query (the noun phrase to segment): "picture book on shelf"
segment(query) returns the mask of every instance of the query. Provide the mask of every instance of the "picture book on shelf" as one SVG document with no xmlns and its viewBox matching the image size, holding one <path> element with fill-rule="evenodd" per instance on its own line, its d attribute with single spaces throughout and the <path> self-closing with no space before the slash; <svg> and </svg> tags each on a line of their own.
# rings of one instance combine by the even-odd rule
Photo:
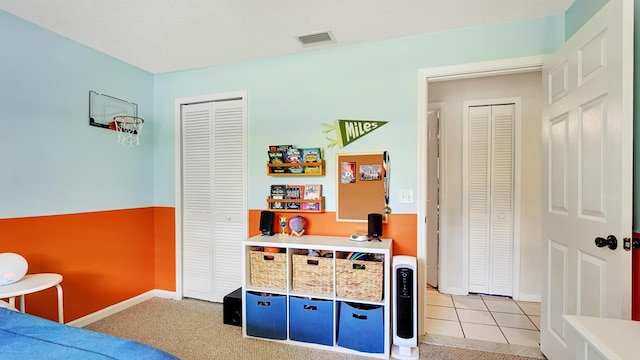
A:
<svg viewBox="0 0 640 360">
<path fill-rule="evenodd" d="M 290 148 L 286 150 L 285 158 L 285 162 L 288 163 L 301 163 L 302 161 L 302 154 L 301 149 L 295 148 Z M 304 171 L 304 166 L 291 166 L 293 167 L 288 167 L 290 173 L 303 173 Z"/>
<path fill-rule="evenodd" d="M 285 154 L 283 151 L 279 150 L 270 150 L 268 151 L 269 163 L 272 164 L 281 164 L 285 163 Z M 284 173 L 286 172 L 285 167 L 272 167 L 270 168 L 272 173 Z"/>
<path fill-rule="evenodd" d="M 320 202 L 309 203 L 305 202 L 306 203 L 302 203 L 301 210 L 310 210 L 319 211 L 320 209 Z"/>
<path fill-rule="evenodd" d="M 308 184 L 304 185 L 304 189 L 303 200 L 320 200 L 322 193 L 322 184 Z M 306 202 L 302 203 L 301 210 L 320 210 L 320 201 L 316 202 Z"/>
<path fill-rule="evenodd" d="M 321 160 L 322 158 L 321 149 L 319 148 L 304 148 L 302 149 L 301 149 L 303 161 L 301 162 L 317 162 Z"/>
<path fill-rule="evenodd" d="M 322 185 L 320 184 L 307 184 L 309 185 L 304 185 L 304 192 L 303 199 L 308 200 L 313 200 L 320 199 L 320 198 L 322 194 Z"/>
<path fill-rule="evenodd" d="M 275 184 L 277 185 L 271 185 L 270 188 L 270 195 L 271 199 L 285 199 L 286 191 L 286 185 L 281 185 Z M 269 205 L 270 205 L 270 209 L 285 209 L 285 203 L 283 202 L 270 202 Z"/>
<path fill-rule="evenodd" d="M 301 151 L 302 158 L 302 162 L 307 163 L 311 163 L 320 162 L 322 158 L 321 148 L 302 148 Z M 304 172 L 312 174 L 321 174 L 322 170 L 321 166 L 306 165 Z"/>
<path fill-rule="evenodd" d="M 269 147 L 269 151 L 282 151 L 286 152 L 286 150 L 293 147 L 293 145 L 270 145 Z"/>
<path fill-rule="evenodd" d="M 300 185 L 287 185 L 285 191 L 285 199 L 291 199 L 300 200 L 303 198 L 304 190 L 304 186 Z M 301 209 L 301 202 L 287 202 L 284 209 L 293 210 L 297 210 Z"/>
</svg>

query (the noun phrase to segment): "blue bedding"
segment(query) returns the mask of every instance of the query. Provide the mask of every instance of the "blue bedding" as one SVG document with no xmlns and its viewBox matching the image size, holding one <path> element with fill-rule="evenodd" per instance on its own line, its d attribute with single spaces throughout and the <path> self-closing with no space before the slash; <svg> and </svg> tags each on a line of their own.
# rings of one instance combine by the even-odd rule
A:
<svg viewBox="0 0 640 360">
<path fill-rule="evenodd" d="M 129 340 L 105 334 L 61 324 L 49 320 L 18 312 L 0 308 L 0 360 L 29 359 L 102 360 L 106 359 L 131 360 L 147 359 L 176 360 L 176 357 L 153 347 Z"/>
</svg>

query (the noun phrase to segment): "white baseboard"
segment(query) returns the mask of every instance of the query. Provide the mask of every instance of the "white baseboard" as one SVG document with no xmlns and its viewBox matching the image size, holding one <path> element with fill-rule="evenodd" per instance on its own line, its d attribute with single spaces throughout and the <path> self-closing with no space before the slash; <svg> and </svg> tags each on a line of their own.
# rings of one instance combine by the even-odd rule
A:
<svg viewBox="0 0 640 360">
<path fill-rule="evenodd" d="M 156 289 L 157 290 L 153 290 L 153 297 L 165 298 L 170 299 L 177 300 L 181 300 L 181 299 L 176 292 L 164 290 L 160 290 Z"/>
<path fill-rule="evenodd" d="M 166 298 L 179 300 L 176 293 L 174 292 L 163 290 L 151 290 L 144 293 L 116 304 L 110 306 L 72 321 L 65 324 L 76 327 L 82 327 L 109 316 L 150 299 L 154 297 Z"/>
<path fill-rule="evenodd" d="M 464 291 L 463 289 L 454 287 L 444 287 L 440 286 L 438 289 L 439 292 L 444 294 L 453 295 L 468 295 L 468 292 Z"/>
<path fill-rule="evenodd" d="M 521 293 L 513 296 L 513 300 L 532 302 L 541 302 L 541 295 L 537 294 L 525 294 Z M 441 286 L 437 289 L 441 293 L 451 295 L 468 295 L 469 293 L 460 288 L 454 287 L 446 287 Z"/>
<path fill-rule="evenodd" d="M 518 298 L 514 297 L 514 300 L 532 302 L 541 302 L 541 297 L 540 295 L 532 294 L 522 294 L 522 293 L 517 297 Z"/>
</svg>

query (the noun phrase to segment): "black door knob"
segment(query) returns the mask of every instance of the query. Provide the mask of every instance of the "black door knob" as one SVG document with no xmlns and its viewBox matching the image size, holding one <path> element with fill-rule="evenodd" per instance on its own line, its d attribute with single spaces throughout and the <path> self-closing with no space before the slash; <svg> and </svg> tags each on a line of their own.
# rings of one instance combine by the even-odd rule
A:
<svg viewBox="0 0 640 360">
<path fill-rule="evenodd" d="M 606 239 L 601 237 L 597 237 L 595 240 L 595 243 L 597 247 L 604 247 L 606 246 L 610 248 L 608 249 L 615 250 L 617 247 L 617 238 L 613 235 L 609 235 Z"/>
</svg>

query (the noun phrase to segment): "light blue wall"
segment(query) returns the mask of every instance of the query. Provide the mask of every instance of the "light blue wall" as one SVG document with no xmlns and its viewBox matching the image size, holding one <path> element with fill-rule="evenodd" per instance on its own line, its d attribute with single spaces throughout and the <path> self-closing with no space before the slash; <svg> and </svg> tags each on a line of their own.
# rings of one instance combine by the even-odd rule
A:
<svg viewBox="0 0 640 360">
<path fill-rule="evenodd" d="M 264 209 L 269 185 L 278 182 L 319 182 L 323 184 L 327 210 L 335 211 L 335 155 L 339 152 L 355 153 L 388 150 L 391 155 L 391 205 L 395 213 L 417 213 L 417 204 L 397 204 L 397 195 L 400 189 L 417 189 L 417 145 L 418 71 L 423 68 L 550 53 L 562 43 L 564 34 L 564 19 L 559 16 L 405 38 L 336 49 L 320 50 L 308 53 L 160 75 L 156 75 L 154 112 L 156 205 L 174 206 L 174 101 L 178 98 L 242 90 L 248 90 L 249 144 L 249 208 Z M 266 149 L 269 144 L 291 144 L 302 147 L 320 146 L 324 148 L 327 161 L 327 176 L 321 178 L 289 179 L 266 177 Z M 328 148 L 321 123 L 331 123 L 336 119 L 370 119 L 390 121 L 386 125 L 343 149 Z"/>
<path fill-rule="evenodd" d="M 27 22 L 0 10 L 0 218 L 8 218 L 149 206 L 153 205 L 153 139 L 152 126 L 143 130 L 141 147 L 129 150 L 117 144 L 115 132 L 88 125 L 89 90 L 93 90 L 138 103 L 140 116 L 153 122 L 153 75 Z"/>
<path fill-rule="evenodd" d="M 565 27 L 566 39 L 570 38 L 581 27 L 606 4 L 609 0 L 576 0 L 569 9 L 565 12 Z"/>
<path fill-rule="evenodd" d="M 265 175 L 266 145 L 289 143 L 299 146 L 322 146 L 328 161 L 327 177 L 313 178 L 324 185 L 328 210 L 335 210 L 335 153 L 389 150 L 392 157 L 391 205 L 396 213 L 417 213 L 416 204 L 397 204 L 397 194 L 400 189 L 417 189 L 417 81 L 418 69 L 472 62 L 543 54 L 553 51 L 564 39 L 564 18 L 559 16 L 411 37 L 336 49 L 327 49 L 301 54 L 168 74 L 153 75 L 0 11 L 0 120 L 4 129 L 0 136 L 0 165 L 4 170 L 0 176 L 0 217 L 16 217 L 148 206 L 174 206 L 174 102 L 178 98 L 247 89 L 249 102 L 249 208 L 263 208 L 269 185 L 277 181 Z M 140 115 L 147 120 L 140 147 L 129 150 L 116 144 L 114 132 L 87 125 L 89 89 L 138 103 Z M 343 149 L 328 148 L 322 125 L 339 118 L 387 120 L 389 124 Z"/>
</svg>

